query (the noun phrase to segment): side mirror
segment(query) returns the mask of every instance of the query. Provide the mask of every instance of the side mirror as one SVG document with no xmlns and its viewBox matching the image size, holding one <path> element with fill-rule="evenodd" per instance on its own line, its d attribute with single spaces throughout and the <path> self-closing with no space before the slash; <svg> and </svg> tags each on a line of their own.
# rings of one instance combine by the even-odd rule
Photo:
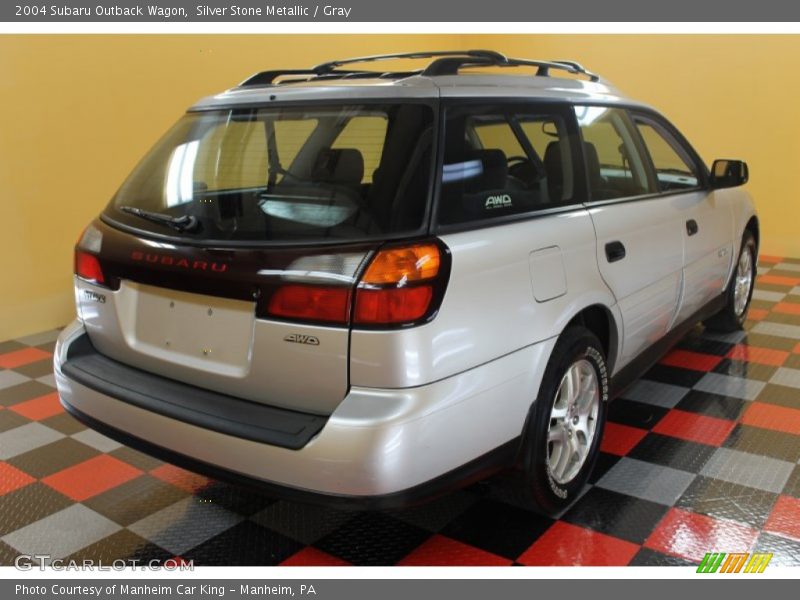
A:
<svg viewBox="0 0 800 600">
<path fill-rule="evenodd" d="M 717 189 L 735 187 L 745 184 L 749 178 L 749 170 L 747 165 L 744 161 L 728 159 L 718 159 L 713 162 L 709 182 L 713 189 Z"/>
</svg>

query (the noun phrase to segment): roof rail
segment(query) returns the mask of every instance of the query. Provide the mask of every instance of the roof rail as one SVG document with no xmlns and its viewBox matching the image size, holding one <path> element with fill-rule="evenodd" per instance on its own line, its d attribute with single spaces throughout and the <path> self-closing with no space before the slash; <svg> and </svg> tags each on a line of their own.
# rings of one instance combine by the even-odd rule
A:
<svg viewBox="0 0 800 600">
<path fill-rule="evenodd" d="M 600 81 L 599 76 L 587 70 L 577 62 L 565 60 L 538 60 L 509 58 L 502 54 L 489 50 L 465 50 L 461 51 L 428 51 L 375 55 L 344 59 L 322 63 L 310 69 L 295 69 L 271 70 L 258 73 L 240 83 L 238 87 L 246 87 L 278 84 L 277 80 L 284 76 L 297 77 L 284 83 L 322 79 L 365 78 L 369 77 L 384 78 L 397 78 L 417 75 L 434 76 L 457 75 L 461 68 L 492 67 L 537 67 L 536 76 L 549 77 L 551 70 L 560 70 L 568 73 L 586 76 L 593 82 Z M 412 71 L 400 71 L 338 70 L 341 66 L 399 59 L 426 59 L 435 58 L 425 69 Z"/>
<path fill-rule="evenodd" d="M 461 51 L 427 51 L 367 56 L 331 61 L 316 66 L 312 69 L 321 74 L 331 72 L 338 67 L 350 64 L 372 62 L 387 60 L 404 59 L 417 59 L 451 57 L 478 58 L 488 60 L 500 61 L 507 60 L 502 54 L 488 50 L 463 50 Z"/>
</svg>

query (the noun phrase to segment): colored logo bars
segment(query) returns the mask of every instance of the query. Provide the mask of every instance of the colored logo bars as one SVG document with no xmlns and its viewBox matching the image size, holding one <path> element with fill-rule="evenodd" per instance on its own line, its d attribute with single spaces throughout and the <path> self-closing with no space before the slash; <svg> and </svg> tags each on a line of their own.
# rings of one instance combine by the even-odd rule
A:
<svg viewBox="0 0 800 600">
<path fill-rule="evenodd" d="M 748 573 L 763 573 L 770 561 L 773 555 L 772 553 L 706 553 L 696 572 L 701 573 L 737 573 L 741 572 Z"/>
</svg>

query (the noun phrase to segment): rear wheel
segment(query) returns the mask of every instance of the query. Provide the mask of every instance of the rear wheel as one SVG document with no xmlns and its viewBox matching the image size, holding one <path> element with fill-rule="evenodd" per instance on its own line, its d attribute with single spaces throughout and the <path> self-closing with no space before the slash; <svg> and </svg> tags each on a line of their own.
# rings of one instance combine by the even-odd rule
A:
<svg viewBox="0 0 800 600">
<path fill-rule="evenodd" d="M 743 237 L 737 264 L 730 282 L 726 291 L 726 305 L 720 312 L 705 321 L 705 325 L 710 329 L 723 332 L 732 332 L 742 329 L 746 318 L 752 296 L 756 274 L 756 246 L 753 234 L 749 231 L 745 231 Z"/>
<path fill-rule="evenodd" d="M 543 514 L 554 515 L 562 511 L 576 498 L 588 479 L 597 457 L 605 423 L 608 394 L 608 374 L 602 347 L 598 339 L 588 330 L 582 327 L 574 327 L 565 331 L 557 343 L 545 372 L 538 397 L 531 410 L 526 428 L 523 452 L 525 502 Z"/>
</svg>

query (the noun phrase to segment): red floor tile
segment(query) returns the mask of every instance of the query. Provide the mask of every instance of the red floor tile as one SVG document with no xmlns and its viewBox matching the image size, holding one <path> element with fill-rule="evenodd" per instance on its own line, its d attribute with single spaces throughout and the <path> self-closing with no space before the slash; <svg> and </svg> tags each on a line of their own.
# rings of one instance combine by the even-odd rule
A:
<svg viewBox="0 0 800 600">
<path fill-rule="evenodd" d="M 280 566 L 350 566 L 350 563 L 317 549 L 309 546 L 293 555 L 281 563 Z"/>
<path fill-rule="evenodd" d="M 800 354 L 800 343 L 798 343 L 793 349 L 793 353 L 797 353 Z"/>
<path fill-rule="evenodd" d="M 734 522 L 717 519 L 672 507 L 645 542 L 644 546 L 663 553 L 688 559 L 699 563 L 707 552 L 748 552 L 752 547 L 758 535 L 758 531 Z"/>
<path fill-rule="evenodd" d="M 212 481 L 208 478 L 203 476 L 180 468 L 169 464 L 165 464 L 150 471 L 150 474 L 161 480 L 184 490 L 190 493 L 194 493 L 201 489 L 205 488 Z"/>
<path fill-rule="evenodd" d="M 694 370 L 707 372 L 715 368 L 723 359 L 719 356 L 678 349 L 672 351 L 663 358 L 660 362 L 665 365 Z"/>
<path fill-rule="evenodd" d="M 103 454 L 44 478 L 42 482 L 63 494 L 77 501 L 83 501 L 107 490 L 118 486 L 142 474 L 140 470 L 126 463 L 108 455 Z"/>
<path fill-rule="evenodd" d="M 0 354 L 0 368 L 11 369 L 26 365 L 30 363 L 49 358 L 52 354 L 34 347 L 30 347 L 10 352 L 4 354 Z"/>
<path fill-rule="evenodd" d="M 800 499 L 782 495 L 778 499 L 764 527 L 764 530 L 800 541 Z"/>
<path fill-rule="evenodd" d="M 633 543 L 564 522 L 559 520 L 516 560 L 521 564 L 532 566 L 568 566 L 572 565 L 593 566 L 626 566 L 641 547 Z"/>
<path fill-rule="evenodd" d="M 800 410 L 759 402 L 753 402 L 741 417 L 741 422 L 744 424 L 771 430 L 784 432 L 796 435 L 800 435 Z"/>
<path fill-rule="evenodd" d="M 601 445 L 600 451 L 620 456 L 625 456 L 639 443 L 648 432 L 645 430 L 607 421 Z"/>
<path fill-rule="evenodd" d="M 513 561 L 480 549 L 437 534 L 432 537 L 421 545 L 400 561 L 398 565 L 407 566 L 510 566 Z"/>
<path fill-rule="evenodd" d="M 795 286 L 800 285 L 800 277 L 794 277 L 773 275 L 769 274 L 763 275 L 758 277 L 757 282 L 762 283 L 789 286 Z"/>
<path fill-rule="evenodd" d="M 747 319 L 754 321 L 761 321 L 769 315 L 769 311 L 765 309 L 750 308 L 747 314 Z"/>
<path fill-rule="evenodd" d="M 64 412 L 59 400 L 57 392 L 53 393 L 19 403 L 10 407 L 11 410 L 32 420 L 41 420 L 55 415 Z"/>
<path fill-rule="evenodd" d="M 738 344 L 728 353 L 727 357 L 733 359 L 747 362 L 773 366 L 781 366 L 790 354 L 789 352 L 764 348 L 742 344 Z"/>
<path fill-rule="evenodd" d="M 4 462 L 0 461 L 0 496 L 1 496 L 32 483 L 35 479 L 22 471 Z"/>
<path fill-rule="evenodd" d="M 726 439 L 735 426 L 736 422 L 723 419 L 701 415 L 680 410 L 673 409 L 659 421 L 657 425 L 653 428 L 653 432 L 699 443 L 715 446 L 720 446 Z"/>
<path fill-rule="evenodd" d="M 800 315 L 800 303 L 796 303 L 780 302 L 773 307 L 771 311 L 782 314 L 795 315 Z"/>
</svg>

